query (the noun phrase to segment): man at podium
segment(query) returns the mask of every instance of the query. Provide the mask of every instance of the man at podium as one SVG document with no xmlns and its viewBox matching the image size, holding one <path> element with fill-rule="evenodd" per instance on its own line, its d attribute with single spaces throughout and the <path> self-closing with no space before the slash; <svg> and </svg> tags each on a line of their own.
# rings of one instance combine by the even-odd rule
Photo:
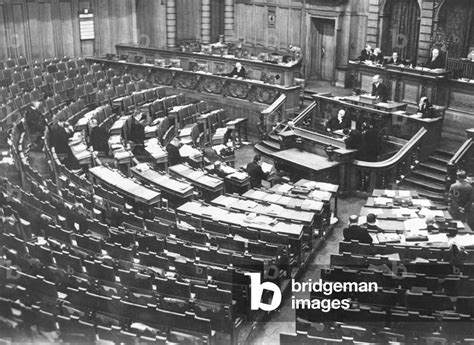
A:
<svg viewBox="0 0 474 345">
<path fill-rule="evenodd" d="M 371 95 L 376 97 L 381 102 L 387 102 L 389 99 L 388 89 L 382 82 L 380 75 L 375 75 L 373 78 L 372 91 Z"/>
</svg>

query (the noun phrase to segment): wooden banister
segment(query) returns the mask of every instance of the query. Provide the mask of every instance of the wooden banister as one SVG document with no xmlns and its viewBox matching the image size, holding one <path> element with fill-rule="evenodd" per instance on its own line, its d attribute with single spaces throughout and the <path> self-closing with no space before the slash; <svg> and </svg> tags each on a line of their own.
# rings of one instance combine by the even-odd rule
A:
<svg viewBox="0 0 474 345">
<path fill-rule="evenodd" d="M 349 175 L 349 185 L 351 190 L 367 191 L 371 191 L 376 188 L 388 188 L 393 183 L 398 183 L 411 172 L 410 171 L 419 163 L 419 152 L 423 145 L 423 141 L 427 138 L 428 130 L 422 127 L 395 155 L 383 161 L 375 162 L 370 162 L 354 160 L 351 165 L 352 172 Z"/>
</svg>

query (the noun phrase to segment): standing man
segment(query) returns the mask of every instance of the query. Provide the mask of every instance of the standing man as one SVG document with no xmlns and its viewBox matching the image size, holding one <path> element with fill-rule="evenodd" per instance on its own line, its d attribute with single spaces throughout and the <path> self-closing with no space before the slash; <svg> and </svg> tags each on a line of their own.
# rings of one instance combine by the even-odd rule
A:
<svg viewBox="0 0 474 345">
<path fill-rule="evenodd" d="M 179 139 L 175 137 L 170 142 L 166 147 L 166 150 L 168 154 L 168 158 L 169 166 L 171 166 L 179 164 L 182 162 L 182 157 L 181 157 L 179 149 L 180 145 L 180 141 Z"/>
<path fill-rule="evenodd" d="M 471 184 L 466 181 L 466 172 L 460 169 L 457 173 L 457 182 L 456 182 L 450 186 L 448 198 L 449 207 L 449 211 L 453 219 L 459 220 L 465 222 L 467 221 L 467 216 L 470 214 L 472 206 L 472 198 L 473 188 Z"/>
<path fill-rule="evenodd" d="M 264 173 L 261 167 L 261 156 L 257 154 L 256 156 L 255 154 L 253 161 L 247 164 L 246 168 L 246 172 L 250 175 L 250 180 L 251 188 L 258 188 L 262 187 L 262 180 L 267 178 L 268 174 Z"/>
<path fill-rule="evenodd" d="M 42 146 L 42 137 L 45 131 L 46 121 L 43 115 L 39 110 L 41 103 L 38 101 L 33 101 L 30 106 L 26 109 L 25 118 L 25 122 L 27 127 L 28 133 L 33 150 L 41 150 Z"/>
<path fill-rule="evenodd" d="M 382 82 L 380 75 L 376 75 L 373 77 L 372 92 L 372 96 L 374 96 L 381 102 L 387 102 L 389 98 L 388 89 Z"/>
</svg>

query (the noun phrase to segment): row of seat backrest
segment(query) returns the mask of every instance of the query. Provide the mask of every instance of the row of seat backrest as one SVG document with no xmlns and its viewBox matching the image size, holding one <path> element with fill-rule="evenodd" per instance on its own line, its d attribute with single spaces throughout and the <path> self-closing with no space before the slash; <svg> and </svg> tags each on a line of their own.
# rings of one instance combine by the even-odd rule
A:
<svg viewBox="0 0 474 345">
<path fill-rule="evenodd" d="M 402 262 L 411 261 L 417 258 L 434 259 L 439 261 L 450 262 L 454 259 L 458 259 L 459 255 L 456 256 L 450 248 L 427 247 L 403 246 L 399 244 L 368 244 L 360 243 L 357 241 L 347 242 L 341 241 L 339 244 L 339 253 L 350 253 L 358 255 L 370 256 L 379 255 L 389 255 L 398 253 Z M 473 262 L 474 258 L 474 253 L 471 251 L 465 251 L 465 255 L 463 255 L 463 262 Z"/>
</svg>

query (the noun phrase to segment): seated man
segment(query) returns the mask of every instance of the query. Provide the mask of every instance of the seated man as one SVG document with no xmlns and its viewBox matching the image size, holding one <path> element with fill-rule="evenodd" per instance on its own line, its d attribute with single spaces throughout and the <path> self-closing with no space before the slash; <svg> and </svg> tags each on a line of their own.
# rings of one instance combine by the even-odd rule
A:
<svg viewBox="0 0 474 345">
<path fill-rule="evenodd" d="M 343 231 L 344 241 L 350 242 L 352 240 L 356 240 L 362 243 L 371 244 L 373 240 L 369 234 L 367 229 L 363 228 L 358 225 L 358 215 L 351 215 L 349 219 L 349 225 Z"/>
<path fill-rule="evenodd" d="M 362 62 L 369 60 L 371 60 L 371 57 L 373 53 L 372 50 L 371 46 L 367 44 L 364 50 L 361 51 L 361 56 L 360 54 L 359 60 Z"/>
<path fill-rule="evenodd" d="M 472 49 L 469 54 L 468 53 L 467 59 L 471 61 L 474 61 L 474 49 Z"/>
<path fill-rule="evenodd" d="M 367 230 L 374 232 L 380 232 L 384 231 L 377 225 L 377 218 L 375 214 L 371 213 L 368 213 L 366 217 L 366 226 Z"/>
<path fill-rule="evenodd" d="M 251 189 L 252 188 L 260 188 L 262 185 L 262 181 L 263 179 L 267 179 L 268 175 L 268 174 L 264 173 L 261 167 L 261 156 L 259 155 L 255 155 L 253 161 L 247 164 L 245 171 L 249 174 L 250 178 Z"/>
<path fill-rule="evenodd" d="M 378 47 L 374 49 L 374 52 L 372 56 L 371 57 L 371 61 L 372 61 L 376 64 L 383 64 L 384 62 L 384 57 L 382 52 L 380 48 L 379 49 Z"/>
<path fill-rule="evenodd" d="M 214 164 L 214 166 L 212 170 L 210 170 L 210 173 L 216 175 L 221 178 L 224 178 L 226 175 L 222 168 L 222 162 L 220 161 L 215 161 Z"/>
<path fill-rule="evenodd" d="M 58 121 L 52 130 L 51 137 L 52 141 L 51 142 L 52 147 L 54 147 L 57 154 L 63 154 L 72 155 L 72 153 L 68 143 L 69 138 L 73 135 L 73 130 L 71 126 L 66 122 Z"/>
<path fill-rule="evenodd" d="M 392 56 L 388 62 L 388 64 L 392 64 L 397 65 L 404 64 L 404 61 L 399 57 L 397 52 L 393 52 L 392 55 Z"/>
<path fill-rule="evenodd" d="M 169 166 L 171 166 L 179 164 L 182 162 L 182 158 L 179 151 L 180 144 L 181 144 L 178 138 L 173 138 L 170 143 L 166 146 L 166 150 L 168 154 L 168 158 Z"/>
<path fill-rule="evenodd" d="M 326 130 L 329 132 L 338 130 L 342 130 L 346 128 L 350 128 L 351 124 L 350 121 L 346 115 L 346 110 L 341 108 L 338 112 L 337 117 L 334 117 L 330 119 L 326 122 Z"/>
<path fill-rule="evenodd" d="M 445 65 L 441 56 L 440 57 L 440 53 L 439 49 L 435 48 L 432 51 L 432 55 L 425 65 L 425 67 L 432 69 L 436 69 L 445 68 Z"/>
<path fill-rule="evenodd" d="M 421 97 L 419 103 L 418 107 L 417 112 L 422 114 L 422 118 L 432 118 L 434 115 L 434 111 L 433 107 L 429 101 L 427 97 Z"/>
<path fill-rule="evenodd" d="M 104 153 L 108 151 L 108 138 L 106 130 L 102 127 L 99 127 L 98 124 L 97 119 L 93 118 L 91 120 L 89 124 L 90 128 L 90 132 L 89 143 L 92 147 L 94 151 L 103 152 L 105 152 Z"/>
<path fill-rule="evenodd" d="M 371 95 L 376 97 L 380 102 L 387 102 L 389 99 L 389 94 L 387 86 L 385 86 L 382 82 L 380 75 L 375 75 L 373 78 L 372 90 Z"/>
<path fill-rule="evenodd" d="M 246 78 L 246 73 L 245 69 L 240 62 L 237 62 L 234 68 L 227 76 L 235 78 L 239 78 L 243 79 Z"/>
</svg>

